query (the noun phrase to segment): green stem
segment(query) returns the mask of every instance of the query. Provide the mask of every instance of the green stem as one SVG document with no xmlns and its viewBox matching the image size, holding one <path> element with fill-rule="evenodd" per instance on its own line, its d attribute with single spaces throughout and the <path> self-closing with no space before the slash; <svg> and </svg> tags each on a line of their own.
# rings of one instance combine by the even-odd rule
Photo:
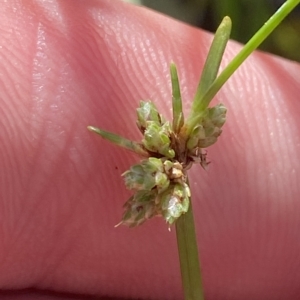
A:
<svg viewBox="0 0 300 300">
<path fill-rule="evenodd" d="M 176 222 L 176 227 L 177 241 L 180 261 L 181 275 L 184 293 L 184 300 L 204 300 L 204 296 L 202 282 L 199 260 L 197 242 L 191 200 L 189 209 L 187 213 L 182 215 Z"/>
<path fill-rule="evenodd" d="M 300 2 L 300 0 L 287 0 L 275 13 L 257 32 L 248 42 L 221 73 L 212 84 L 204 95 L 201 100 L 201 106 L 196 109 L 200 111 L 206 108 L 208 104 L 218 92 L 221 88 L 232 75 L 254 50 L 258 48 L 258 47 L 283 20 Z M 193 128 L 197 123 L 198 119 L 195 115 L 193 118 L 189 119 L 189 128 Z"/>
</svg>

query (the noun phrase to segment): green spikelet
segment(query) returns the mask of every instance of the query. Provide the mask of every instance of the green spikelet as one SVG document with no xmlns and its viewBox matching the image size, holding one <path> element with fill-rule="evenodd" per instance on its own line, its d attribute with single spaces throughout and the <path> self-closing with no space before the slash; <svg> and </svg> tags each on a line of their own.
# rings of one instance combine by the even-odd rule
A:
<svg viewBox="0 0 300 300">
<path fill-rule="evenodd" d="M 169 122 L 164 123 L 163 125 L 159 125 L 159 124 L 153 121 L 149 121 L 148 120 L 146 129 L 144 133 L 144 137 L 142 141 L 143 146 L 148 150 L 155 153 L 158 153 L 168 158 L 174 158 L 175 154 L 175 152 L 171 147 L 171 142 L 170 138 L 171 132 L 171 128 Z"/>
<path fill-rule="evenodd" d="M 157 110 L 157 109 L 153 103 L 149 101 L 148 102 L 142 101 L 140 103 L 140 107 L 136 109 L 137 113 L 137 125 L 138 127 L 141 131 L 143 133 L 147 126 L 147 122 L 150 121 L 154 122 L 159 125 L 161 125 L 162 120 L 160 115 Z"/>
<path fill-rule="evenodd" d="M 187 184 L 183 184 L 175 183 L 177 184 L 170 185 L 168 189 L 160 196 L 161 210 L 162 215 L 166 221 L 169 225 L 173 224 L 180 216 L 188 211 L 189 205 L 190 190 Z"/>
</svg>

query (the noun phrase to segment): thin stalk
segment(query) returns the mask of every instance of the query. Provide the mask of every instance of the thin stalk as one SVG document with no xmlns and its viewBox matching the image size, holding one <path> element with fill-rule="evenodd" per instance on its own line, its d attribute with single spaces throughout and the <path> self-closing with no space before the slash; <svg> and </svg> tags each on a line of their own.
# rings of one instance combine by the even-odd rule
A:
<svg viewBox="0 0 300 300">
<path fill-rule="evenodd" d="M 270 34 L 282 21 L 300 2 L 300 0 L 287 0 L 275 13 L 257 32 L 247 43 L 215 80 L 200 101 L 201 103 L 197 109 L 201 110 L 205 109 L 213 98 L 218 92 L 221 88 L 232 75 L 254 50 L 258 48 L 259 46 Z M 188 127 L 193 128 L 197 124 L 198 120 L 197 116 L 192 116 L 188 121 Z"/>
<path fill-rule="evenodd" d="M 195 229 L 191 199 L 190 200 L 190 206 L 188 212 L 180 217 L 176 222 L 177 241 L 181 268 L 181 275 L 185 300 L 204 300 L 204 296 L 202 282 L 200 267 Z M 231 30 L 231 21 L 229 17 L 225 17 L 218 28 L 209 51 L 194 99 L 190 118 L 195 115 L 200 119 L 202 111 L 198 109 L 201 105 L 202 97 L 215 79 L 217 75 L 222 58 Z M 172 67 L 171 72 L 173 92 L 173 123 L 176 129 L 180 128 L 177 125 L 178 113 L 174 112 L 174 108 L 179 105 L 175 103 L 174 96 L 174 87 L 178 81 L 176 69 L 173 66 L 173 77 L 172 74 Z M 185 125 L 185 131 L 190 131 L 195 127 L 189 127 L 188 120 Z M 178 94 L 177 89 L 175 89 L 175 94 Z"/>
<path fill-rule="evenodd" d="M 189 210 L 176 221 L 176 229 L 177 241 L 181 272 L 181 276 L 184 293 L 184 300 L 204 300 L 201 276 L 197 244 L 191 199 L 190 200 Z M 173 131 L 178 134 L 184 122 L 184 120 L 182 109 L 182 103 L 179 83 L 177 71 L 175 64 L 171 64 L 170 69 L 172 84 L 172 96 L 173 118 Z"/>
<path fill-rule="evenodd" d="M 176 222 L 176 229 L 177 241 L 180 263 L 182 283 L 183 287 L 184 295 L 184 300 L 204 300 L 204 295 L 201 274 L 198 253 L 197 241 L 196 236 L 192 205 L 191 200 L 189 209 L 187 213 L 182 215 Z"/>
</svg>

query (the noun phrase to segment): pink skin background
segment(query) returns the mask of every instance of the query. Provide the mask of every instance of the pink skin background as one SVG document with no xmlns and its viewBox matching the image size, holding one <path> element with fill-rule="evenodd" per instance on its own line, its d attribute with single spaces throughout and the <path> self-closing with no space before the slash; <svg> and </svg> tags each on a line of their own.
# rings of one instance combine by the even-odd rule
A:
<svg viewBox="0 0 300 300">
<path fill-rule="evenodd" d="M 137 228 L 113 227 L 121 220 L 122 206 L 131 194 L 125 188 L 120 175 L 139 159 L 136 155 L 114 146 L 86 129 L 87 125 L 98 126 L 136 140 L 141 137 L 135 125 L 135 109 L 141 99 L 151 99 L 167 118 L 171 117 L 171 89 L 168 64 L 173 61 L 177 64 L 185 109 L 188 112 L 211 40 L 212 35 L 151 11 L 114 0 L 48 0 L 44 1 L 12 0 L 0 4 L 0 146 L 0 277 L 1 299 L 91 299 L 86 296 L 138 299 L 183 299 L 176 243 L 175 227 L 169 232 L 163 220 L 156 218 Z M 300 298 L 300 163 L 299 159 L 300 145 L 300 64 L 257 51 L 241 67 L 218 94 L 215 101 L 224 103 L 228 108 L 227 122 L 217 144 L 207 150 L 211 164 L 207 172 L 197 165 L 190 171 L 190 177 L 202 265 L 206 300 L 292 300 Z M 221 67 L 223 68 L 240 49 L 241 45 L 230 41 Z M 19 293 L 12 292 L 28 288 L 47 291 L 41 293 L 29 290 Z"/>
</svg>

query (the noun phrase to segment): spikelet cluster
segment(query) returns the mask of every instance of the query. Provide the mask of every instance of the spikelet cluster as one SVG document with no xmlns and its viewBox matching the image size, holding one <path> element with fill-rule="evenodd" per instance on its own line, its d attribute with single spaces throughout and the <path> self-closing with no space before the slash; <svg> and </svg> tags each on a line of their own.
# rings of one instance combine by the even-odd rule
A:
<svg viewBox="0 0 300 300">
<path fill-rule="evenodd" d="M 175 222 L 180 216 L 188 211 L 189 206 L 190 190 L 187 181 L 186 171 L 193 162 L 199 163 L 204 167 L 208 166 L 202 149 L 214 144 L 221 133 L 221 128 L 225 122 L 226 108 L 221 104 L 207 109 L 200 122 L 194 129 L 186 142 L 185 152 L 181 153 L 176 147 L 178 144 L 178 137 L 172 130 L 172 126 L 158 112 L 155 106 L 151 101 L 147 102 L 141 101 L 140 106 L 137 110 L 137 125 L 143 136 L 140 145 L 149 153 L 149 157 L 144 159 L 138 164 L 134 165 L 127 171 L 123 175 L 126 187 L 135 192 L 124 205 L 124 213 L 121 223 L 132 227 L 136 226 L 155 216 L 162 216 L 169 225 Z"/>
</svg>

